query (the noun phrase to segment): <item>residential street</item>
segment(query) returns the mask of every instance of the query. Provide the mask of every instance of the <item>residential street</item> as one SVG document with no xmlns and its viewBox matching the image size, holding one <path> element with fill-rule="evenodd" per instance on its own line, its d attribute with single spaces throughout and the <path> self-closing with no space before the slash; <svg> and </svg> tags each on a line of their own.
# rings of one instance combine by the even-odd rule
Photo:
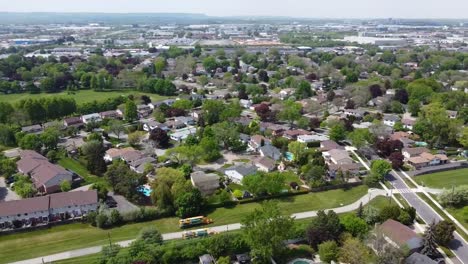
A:
<svg viewBox="0 0 468 264">
<path fill-rule="evenodd" d="M 418 214 L 426 223 L 430 223 L 433 221 L 438 221 L 443 220 L 431 207 L 418 197 L 418 195 L 413 192 L 401 192 L 400 194 L 404 197 L 411 206 L 415 208 Z M 450 249 L 452 249 L 459 260 L 463 263 L 468 263 L 468 244 L 459 234 L 455 232 L 455 238 L 450 245 Z M 392 172 L 388 177 L 388 179 L 396 189 L 410 189 L 406 184 L 398 173 Z"/>
<path fill-rule="evenodd" d="M 68 251 L 51 255 L 11 263 L 14 264 L 41 264 L 45 262 L 49 262 L 78 257 L 97 253 L 101 251 L 102 246 L 92 247 Z M 342 213 L 352 211 L 357 209 L 362 201 L 363 206 L 376 197 L 379 196 L 387 195 L 386 191 L 379 189 L 370 189 L 368 194 L 362 197 L 357 201 L 351 204 L 345 206 L 324 210 L 326 211 L 333 210 L 337 213 Z M 210 227 L 211 230 L 219 233 L 229 231 L 241 229 L 241 223 Z M 310 218 L 316 216 L 317 211 L 310 211 L 306 212 L 298 213 L 291 215 L 298 219 Z M 181 239 L 183 232 L 175 232 L 163 234 L 163 240 Z M 123 241 L 117 242 L 120 246 L 125 247 L 129 246 L 134 240 Z"/>
</svg>

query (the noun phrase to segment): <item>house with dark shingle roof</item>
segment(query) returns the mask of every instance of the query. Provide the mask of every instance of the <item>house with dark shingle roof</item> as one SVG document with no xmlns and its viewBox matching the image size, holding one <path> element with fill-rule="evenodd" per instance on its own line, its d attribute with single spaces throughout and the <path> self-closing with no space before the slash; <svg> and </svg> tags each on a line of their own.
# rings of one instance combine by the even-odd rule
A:
<svg viewBox="0 0 468 264">
<path fill-rule="evenodd" d="M 72 182 L 73 173 L 66 170 L 62 167 L 55 164 L 50 163 L 47 158 L 34 151 L 29 150 L 25 150 L 20 153 L 21 159 L 17 163 L 17 168 L 20 173 L 30 176 L 35 187 L 39 192 L 44 193 L 52 193 L 60 190 L 60 182 L 65 181 Z"/>
<path fill-rule="evenodd" d="M 224 171 L 225 175 L 233 182 L 237 183 L 241 183 L 243 178 L 246 176 L 254 174 L 257 172 L 257 168 L 253 165 L 247 164 L 243 164 L 239 165 L 231 166 Z"/>
<path fill-rule="evenodd" d="M 418 252 L 422 247 L 422 238 L 411 229 L 407 226 L 404 225 L 399 222 L 392 219 L 389 219 L 383 223 L 378 227 L 384 236 L 387 241 L 400 248 L 404 247 L 408 248 L 410 252 Z"/>
</svg>

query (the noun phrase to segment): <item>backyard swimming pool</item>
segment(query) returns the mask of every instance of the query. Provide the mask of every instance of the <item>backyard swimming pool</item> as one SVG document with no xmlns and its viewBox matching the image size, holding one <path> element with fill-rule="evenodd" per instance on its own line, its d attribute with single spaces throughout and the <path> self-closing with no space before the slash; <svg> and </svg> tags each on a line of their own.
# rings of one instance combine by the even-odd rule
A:
<svg viewBox="0 0 468 264">
<path fill-rule="evenodd" d="M 140 186 L 138 189 L 138 191 L 147 197 L 150 197 L 152 190 L 150 186 L 145 184 L 145 185 Z"/>
</svg>

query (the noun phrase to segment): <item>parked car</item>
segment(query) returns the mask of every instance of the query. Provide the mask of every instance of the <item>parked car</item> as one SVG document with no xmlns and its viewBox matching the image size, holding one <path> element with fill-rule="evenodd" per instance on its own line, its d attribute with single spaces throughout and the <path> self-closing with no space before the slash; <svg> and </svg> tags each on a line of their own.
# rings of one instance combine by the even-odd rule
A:
<svg viewBox="0 0 468 264">
<path fill-rule="evenodd" d="M 109 208 L 113 208 L 117 207 L 117 203 L 113 197 L 109 196 L 106 199 L 105 203 Z"/>
</svg>

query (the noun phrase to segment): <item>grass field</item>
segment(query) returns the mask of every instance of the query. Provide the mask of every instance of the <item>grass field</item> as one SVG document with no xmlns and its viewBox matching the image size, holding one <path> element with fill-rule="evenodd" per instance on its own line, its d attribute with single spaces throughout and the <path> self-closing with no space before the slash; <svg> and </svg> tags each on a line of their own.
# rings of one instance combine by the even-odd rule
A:
<svg viewBox="0 0 468 264">
<path fill-rule="evenodd" d="M 82 257 L 75 258 L 59 261 L 53 263 L 55 264 L 85 264 L 96 263 L 100 256 L 99 252 L 98 254 L 94 254 Z M 375 208 L 382 208 L 389 203 L 389 202 L 388 198 L 380 196 L 378 196 L 371 201 L 370 205 Z M 298 228 L 305 229 L 310 222 L 310 219 L 303 219 L 295 221 Z M 340 218 L 341 217 L 351 213 L 346 213 L 344 214 L 340 214 Z M 368 205 L 366 205 L 365 207 L 364 205 L 364 211 L 366 207 L 367 208 Z"/>
<path fill-rule="evenodd" d="M 418 176 L 413 178 L 418 184 L 433 188 L 440 188 L 438 189 L 446 188 L 450 188 L 453 186 L 468 185 L 468 168 L 464 169 L 452 170 L 447 171 Z"/>
<path fill-rule="evenodd" d="M 25 233 L 21 233 L 2 236 L 0 238 L 0 250 L 1 254 L 0 263 L 6 263 L 60 252 L 80 248 L 101 245 L 107 243 L 107 235 L 109 232 L 113 241 L 121 241 L 135 238 L 140 230 L 144 227 L 154 225 L 163 233 L 179 231 L 178 224 L 178 218 L 173 217 L 142 223 L 130 224 L 108 230 L 103 230 L 79 223 L 53 227 L 49 229 Z M 335 190 L 317 193 L 313 193 L 286 198 L 278 199 L 278 204 L 284 214 L 290 214 L 299 212 L 338 207 L 344 205 L 352 203 L 367 193 L 367 187 L 363 186 L 359 186 L 348 190 Z M 243 217 L 255 209 L 260 207 L 260 203 L 248 203 L 229 208 L 218 208 L 208 213 L 208 216 L 215 221 L 212 225 L 221 225 L 240 222 Z"/>
<path fill-rule="evenodd" d="M 71 158 L 67 157 L 62 157 L 58 162 L 59 165 L 74 172 L 84 178 L 85 181 L 84 181 L 83 185 L 91 184 L 93 183 L 100 182 L 106 185 L 107 187 L 108 183 L 104 178 L 93 175 L 89 173 L 85 166 L 84 166 L 79 162 Z"/>
<path fill-rule="evenodd" d="M 0 94 L 0 102 L 8 102 L 13 104 L 20 101 L 24 99 L 33 98 L 37 99 L 40 98 L 55 97 L 74 98 L 77 104 L 80 104 L 93 101 L 101 101 L 106 99 L 115 97 L 120 96 L 127 96 L 132 94 L 136 97 L 143 95 L 148 95 L 151 99 L 156 101 L 165 99 L 169 97 L 167 97 L 154 94 L 148 94 L 130 90 L 114 91 L 97 92 L 93 90 L 81 90 L 76 92 L 70 93 L 64 92 L 47 94 L 49 93 L 31 94 L 27 93 L 17 94 L 10 94 L 6 95 L 4 94 Z"/>
</svg>

